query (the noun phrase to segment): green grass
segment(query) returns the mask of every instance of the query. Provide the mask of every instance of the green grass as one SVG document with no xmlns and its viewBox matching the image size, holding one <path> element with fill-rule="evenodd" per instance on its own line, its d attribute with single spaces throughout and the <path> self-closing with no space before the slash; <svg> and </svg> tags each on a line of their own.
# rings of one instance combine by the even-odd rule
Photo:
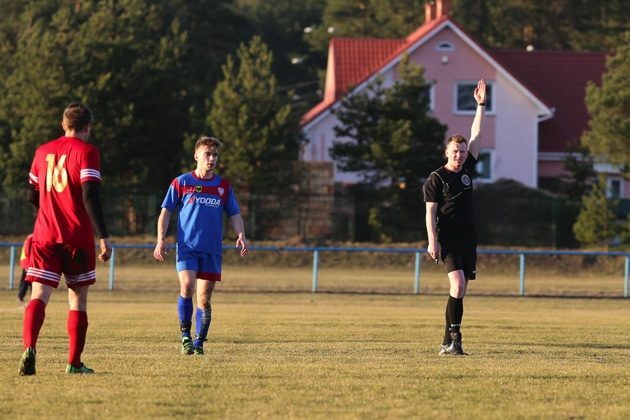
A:
<svg viewBox="0 0 630 420">
<path fill-rule="evenodd" d="M 318 287 L 321 292 L 343 292 L 413 294 L 414 271 L 412 267 L 400 268 L 340 268 L 324 267 L 319 270 Z M 223 270 L 224 281 L 217 286 L 219 290 L 234 292 L 309 292 L 312 286 L 312 267 L 300 267 L 271 268 L 267 266 L 245 265 L 240 266 L 228 265 Z M 538 269 L 526 272 L 525 292 L 530 295 L 593 297 L 597 296 L 623 297 L 623 272 L 611 274 L 595 274 L 587 273 L 567 275 L 550 274 Z M 160 263 L 156 262 L 142 265 L 120 264 L 115 267 L 115 289 L 123 291 L 140 290 L 165 291 L 177 290 L 178 284 L 174 264 L 170 262 Z M 518 267 L 506 272 L 488 270 L 480 273 L 477 280 L 471 282 L 469 295 L 519 295 Z M 443 267 L 425 264 L 421 270 L 420 289 L 421 294 L 443 294 L 448 292 L 448 283 Z M 97 268 L 97 283 L 93 288 L 105 291 L 108 287 L 108 266 L 98 263 Z M 21 273 L 16 269 L 14 276 L 16 288 Z M 8 266 L 0 265 L 0 273 L 8 273 Z M 0 288 L 6 288 L 8 284 L 6 277 L 0 284 Z"/>
<path fill-rule="evenodd" d="M 89 310 L 90 324 L 84 361 L 98 373 L 83 378 L 64 374 L 67 354 L 65 290 L 55 291 L 38 344 L 38 374 L 34 377 L 17 377 L 17 369 L 21 351 L 22 308 L 15 302 L 14 291 L 0 290 L 0 382 L 0 418 L 170 418 L 177 417 L 240 418 L 574 418 L 630 418 L 628 395 L 630 380 L 630 300 L 618 299 L 570 299 L 467 296 L 464 323 L 464 349 L 471 354 L 466 357 L 438 357 L 437 352 L 443 329 L 444 296 L 228 292 L 228 284 L 213 297 L 213 325 L 205 356 L 179 356 L 178 327 L 175 302 L 178 289 L 173 279 L 171 292 L 93 290 Z"/>
</svg>

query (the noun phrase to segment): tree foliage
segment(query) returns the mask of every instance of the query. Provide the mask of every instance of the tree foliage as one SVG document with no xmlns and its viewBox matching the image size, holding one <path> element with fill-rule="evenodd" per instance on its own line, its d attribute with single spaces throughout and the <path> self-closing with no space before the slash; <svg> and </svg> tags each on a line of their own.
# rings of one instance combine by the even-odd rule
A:
<svg viewBox="0 0 630 420">
<path fill-rule="evenodd" d="M 92 108 L 96 117 L 91 140 L 101 148 L 103 171 L 110 186 L 163 187 L 181 168 L 182 140 L 188 132 L 201 129 L 200 110 L 219 65 L 232 45 L 238 42 L 233 24 L 239 20 L 230 9 L 227 1 L 159 1 L 137 0 L 111 1 L 73 1 L 48 0 L 10 9 L 18 25 L 3 24 L 0 28 L 2 50 L 9 52 L 0 59 L 1 88 L 0 107 L 0 148 L 4 155 L 1 163 L 2 183 L 6 189 L 21 189 L 36 145 L 61 134 L 60 123 L 62 110 L 70 101 L 82 101 Z M 221 31 L 225 41 L 218 43 L 212 35 Z"/>
<path fill-rule="evenodd" d="M 616 235 L 614 210 L 616 207 L 616 201 L 606 198 L 606 181 L 604 177 L 600 177 L 598 182 L 594 185 L 590 193 L 582 197 L 582 208 L 573 227 L 573 229 L 576 239 L 583 245 L 607 245 Z"/>
<path fill-rule="evenodd" d="M 247 44 L 241 44 L 236 53 L 237 61 L 230 55 L 223 67 L 223 80 L 218 83 L 212 95 L 212 105 L 208 118 L 209 132 L 225 141 L 220 163 L 223 173 L 239 187 L 256 193 L 277 192 L 296 182 L 297 178 L 293 164 L 297 159 L 302 138 L 299 134 L 297 116 L 293 114 L 290 102 L 290 94 L 284 95 L 278 92 L 277 80 L 272 71 L 272 53 L 257 35 Z"/>
<path fill-rule="evenodd" d="M 365 184 L 353 190 L 358 194 L 367 194 L 373 199 L 368 210 L 368 223 L 373 230 L 373 240 L 388 241 L 396 234 L 391 229 L 417 214 L 418 198 L 418 189 L 422 181 L 430 172 L 438 167 L 442 160 L 442 148 L 446 127 L 430 115 L 429 87 L 424 78 L 424 69 L 411 63 L 405 56 L 398 68 L 400 76 L 397 82 L 389 88 L 385 88 L 381 79 L 370 85 L 365 91 L 350 95 L 343 99 L 341 107 L 334 111 L 340 123 L 334 129 L 338 140 L 333 143 L 331 154 L 340 171 L 359 173 Z"/>
<path fill-rule="evenodd" d="M 349 95 L 343 99 L 341 106 L 335 113 L 340 124 L 334 128 L 339 141 L 334 142 L 331 153 L 339 169 L 346 172 L 358 172 L 367 183 L 398 183 L 402 181 L 407 185 L 416 185 L 432 170 L 438 166 L 442 159 L 442 145 L 446 127 L 429 114 L 430 109 L 429 87 L 424 78 L 424 68 L 412 64 L 406 56 L 398 68 L 400 78 L 391 88 L 385 88 L 381 79 L 372 84 L 363 92 Z"/>
<path fill-rule="evenodd" d="M 612 0 L 603 2 L 598 0 L 551 0 L 542 2 L 517 0 L 494 1 L 490 0 L 452 0 L 453 17 L 478 40 L 488 48 L 513 48 L 522 49 L 529 45 L 539 49 L 588 51 L 609 51 L 618 44 L 624 31 L 630 30 L 630 9 L 626 0 Z"/>
<path fill-rule="evenodd" d="M 331 37 L 365 37 L 388 38 L 401 38 L 407 35 L 421 25 L 424 19 L 424 7 L 422 1 L 414 0 L 329 0 L 323 12 L 322 24 L 313 27 L 313 31 L 305 36 L 314 51 L 326 51 Z"/>
<path fill-rule="evenodd" d="M 607 61 L 607 69 L 603 76 L 601 87 L 591 82 L 587 87 L 586 98 L 586 105 L 591 118 L 589 122 L 589 130 L 584 134 L 582 141 L 596 157 L 601 158 L 610 163 L 620 165 L 622 172 L 626 179 L 630 179 L 630 149 L 628 145 L 630 137 L 630 85 L 628 81 L 630 77 L 630 31 L 625 35 L 625 41 Z"/>
<path fill-rule="evenodd" d="M 304 36 L 306 28 L 311 28 L 321 23 L 325 3 L 320 0 L 304 0 L 298 1 L 276 0 L 237 0 L 237 5 L 242 12 L 250 21 L 255 34 L 259 35 L 274 53 L 273 70 L 279 81 L 279 89 L 293 90 L 299 95 L 317 86 L 317 70 L 325 66 L 325 55 L 321 53 L 312 54 Z"/>
<path fill-rule="evenodd" d="M 567 173 L 557 178 L 559 184 L 556 188 L 552 188 L 553 191 L 559 193 L 568 198 L 578 198 L 582 197 L 589 192 L 597 178 L 594 168 L 594 160 L 592 156 L 585 147 L 578 144 L 569 144 L 567 150 L 567 154 L 564 159 L 564 167 Z"/>
</svg>

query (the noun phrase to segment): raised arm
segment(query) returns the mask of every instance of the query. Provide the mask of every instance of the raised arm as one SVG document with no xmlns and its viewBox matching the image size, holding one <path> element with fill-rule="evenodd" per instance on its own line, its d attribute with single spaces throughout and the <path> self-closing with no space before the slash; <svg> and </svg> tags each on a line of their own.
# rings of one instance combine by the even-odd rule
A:
<svg viewBox="0 0 630 420">
<path fill-rule="evenodd" d="M 472 155 L 476 159 L 478 158 L 480 146 L 480 141 L 482 129 L 482 122 L 485 114 L 486 94 L 486 85 L 485 80 L 480 79 L 474 93 L 474 97 L 478 105 L 477 106 L 474 119 L 471 128 L 470 139 L 468 145 L 468 153 Z"/>
</svg>

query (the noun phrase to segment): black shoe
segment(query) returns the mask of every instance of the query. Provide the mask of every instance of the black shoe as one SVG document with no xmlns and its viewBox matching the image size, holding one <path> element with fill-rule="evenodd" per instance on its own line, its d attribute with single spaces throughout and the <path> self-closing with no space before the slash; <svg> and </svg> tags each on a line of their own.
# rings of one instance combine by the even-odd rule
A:
<svg viewBox="0 0 630 420">
<path fill-rule="evenodd" d="M 466 355 L 468 354 L 463 351 L 462 344 L 461 333 L 451 333 L 451 336 L 452 340 L 451 344 L 446 351 L 447 354 L 456 355 Z"/>
</svg>

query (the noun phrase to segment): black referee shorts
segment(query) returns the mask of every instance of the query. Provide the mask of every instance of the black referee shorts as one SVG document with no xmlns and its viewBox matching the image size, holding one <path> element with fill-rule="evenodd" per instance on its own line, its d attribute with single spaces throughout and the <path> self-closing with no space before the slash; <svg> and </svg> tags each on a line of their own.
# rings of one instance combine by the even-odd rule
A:
<svg viewBox="0 0 630 420">
<path fill-rule="evenodd" d="M 448 273 L 453 271 L 462 270 L 467 280 L 474 280 L 476 277 L 476 267 L 477 255 L 476 251 L 477 245 L 477 237 L 474 228 L 440 228 L 438 232 L 438 241 L 441 247 L 441 258 L 444 263 Z"/>
</svg>

